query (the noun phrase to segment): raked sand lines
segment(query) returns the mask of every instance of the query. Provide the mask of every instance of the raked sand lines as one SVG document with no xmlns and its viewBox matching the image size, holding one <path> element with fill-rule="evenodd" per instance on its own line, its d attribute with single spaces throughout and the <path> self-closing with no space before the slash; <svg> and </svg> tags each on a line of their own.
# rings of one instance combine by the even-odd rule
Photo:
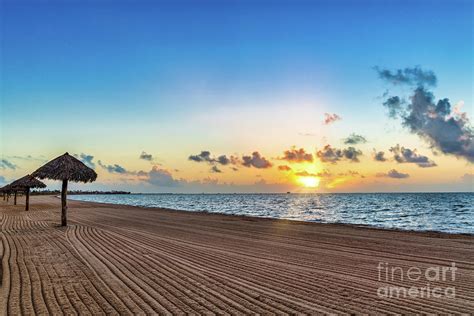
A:
<svg viewBox="0 0 474 316">
<path fill-rule="evenodd" d="M 396 232 L 337 225 L 311 225 L 278 221 L 87 203 L 70 201 L 70 227 L 58 228 L 59 200 L 53 197 L 35 197 L 31 200 L 31 211 L 24 212 L 21 205 L 13 206 L 0 201 L 1 248 L 2 262 L 1 308 L 4 314 L 173 314 L 265 314 L 378 313 L 461 313 L 474 310 L 474 238 L 467 236 Z M 382 299 L 377 296 L 377 288 L 384 285 L 423 286 L 420 282 L 405 280 L 384 282 L 378 281 L 377 264 L 384 261 L 406 269 L 412 266 L 423 268 L 455 262 L 459 268 L 456 280 L 436 283 L 432 285 L 456 286 L 456 299 L 412 298 Z"/>
</svg>

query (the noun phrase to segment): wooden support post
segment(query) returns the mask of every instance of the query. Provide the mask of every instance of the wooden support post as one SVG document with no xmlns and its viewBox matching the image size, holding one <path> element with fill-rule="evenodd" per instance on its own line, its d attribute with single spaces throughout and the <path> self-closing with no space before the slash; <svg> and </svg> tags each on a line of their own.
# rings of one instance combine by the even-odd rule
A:
<svg viewBox="0 0 474 316">
<path fill-rule="evenodd" d="M 68 181 L 69 180 L 65 179 L 62 184 L 61 199 L 62 205 L 61 222 L 61 226 L 67 226 L 67 187 Z"/>
<path fill-rule="evenodd" d="M 29 200 L 30 192 L 30 188 L 28 188 L 30 187 L 26 188 L 26 192 L 25 205 L 25 211 L 28 211 L 29 209 Z"/>
</svg>

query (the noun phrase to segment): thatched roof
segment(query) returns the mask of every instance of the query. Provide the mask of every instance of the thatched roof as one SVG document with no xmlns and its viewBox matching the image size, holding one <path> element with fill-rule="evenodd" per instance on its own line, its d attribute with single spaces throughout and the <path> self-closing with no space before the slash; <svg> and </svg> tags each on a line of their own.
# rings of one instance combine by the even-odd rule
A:
<svg viewBox="0 0 474 316">
<path fill-rule="evenodd" d="M 34 177 L 30 175 L 27 175 L 11 183 L 10 186 L 17 189 L 36 188 L 45 188 L 46 186 L 45 184 Z"/>
<path fill-rule="evenodd" d="M 96 172 L 74 157 L 70 155 L 66 152 L 65 154 L 54 159 L 38 169 L 32 173 L 32 176 L 42 179 L 67 180 L 77 182 L 92 182 L 96 180 L 97 176 Z"/>
<path fill-rule="evenodd" d="M 9 184 L 6 185 L 0 188 L 0 192 L 4 192 L 7 193 L 12 191 L 11 185 Z"/>
</svg>

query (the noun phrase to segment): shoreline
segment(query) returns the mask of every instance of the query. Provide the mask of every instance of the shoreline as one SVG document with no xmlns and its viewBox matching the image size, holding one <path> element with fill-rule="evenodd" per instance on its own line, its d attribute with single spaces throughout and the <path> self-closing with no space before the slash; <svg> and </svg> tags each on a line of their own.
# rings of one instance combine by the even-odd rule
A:
<svg viewBox="0 0 474 316">
<path fill-rule="evenodd" d="M 396 231 L 341 224 L 326 224 L 252 217 L 78 201 L 68 200 L 69 227 L 60 227 L 60 200 L 51 196 L 33 196 L 30 211 L 24 211 L 23 198 L 16 206 L 0 201 L 0 252 L 2 256 L 2 279 L 0 307 L 4 314 L 38 313 L 119 314 L 271 314 L 386 313 L 405 314 L 457 314 L 474 310 L 474 237 L 436 233 Z M 414 268 L 424 271 L 434 267 L 446 268 L 455 263 L 456 279 L 429 281 L 431 288 L 456 288 L 456 297 L 384 297 L 378 292 L 386 287 L 424 288 L 427 280 L 383 279 L 378 268 L 396 267 L 405 272 Z"/>
<path fill-rule="evenodd" d="M 418 230 L 386 227 L 370 225 L 336 222 L 325 222 L 307 221 L 296 219 L 289 219 L 258 216 L 245 215 L 211 212 L 204 210 L 199 211 L 189 210 L 184 210 L 161 207 L 133 205 L 128 204 L 110 203 L 70 199 L 68 195 L 68 201 L 97 204 L 107 206 L 117 206 L 137 208 L 141 209 L 158 210 L 181 212 L 186 212 L 200 214 L 230 216 L 239 218 L 260 219 L 283 221 L 287 221 L 293 223 L 300 223 L 307 224 L 345 226 L 355 228 L 372 229 L 386 231 L 402 232 L 417 234 L 415 233 L 439 235 L 448 235 L 453 237 L 460 236 L 474 237 L 474 233 L 468 233 L 448 232 L 433 230 Z M 53 196 L 59 199 L 59 196 Z"/>
</svg>

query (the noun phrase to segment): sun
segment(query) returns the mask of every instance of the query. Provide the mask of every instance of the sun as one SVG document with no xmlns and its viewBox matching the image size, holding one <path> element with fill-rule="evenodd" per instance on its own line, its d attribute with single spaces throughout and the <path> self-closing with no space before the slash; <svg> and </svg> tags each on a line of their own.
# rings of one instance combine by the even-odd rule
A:
<svg viewBox="0 0 474 316">
<path fill-rule="evenodd" d="M 318 187 L 320 180 L 320 178 L 311 176 L 302 176 L 304 177 L 299 177 L 298 180 L 304 187 L 310 188 L 314 188 Z"/>
</svg>

